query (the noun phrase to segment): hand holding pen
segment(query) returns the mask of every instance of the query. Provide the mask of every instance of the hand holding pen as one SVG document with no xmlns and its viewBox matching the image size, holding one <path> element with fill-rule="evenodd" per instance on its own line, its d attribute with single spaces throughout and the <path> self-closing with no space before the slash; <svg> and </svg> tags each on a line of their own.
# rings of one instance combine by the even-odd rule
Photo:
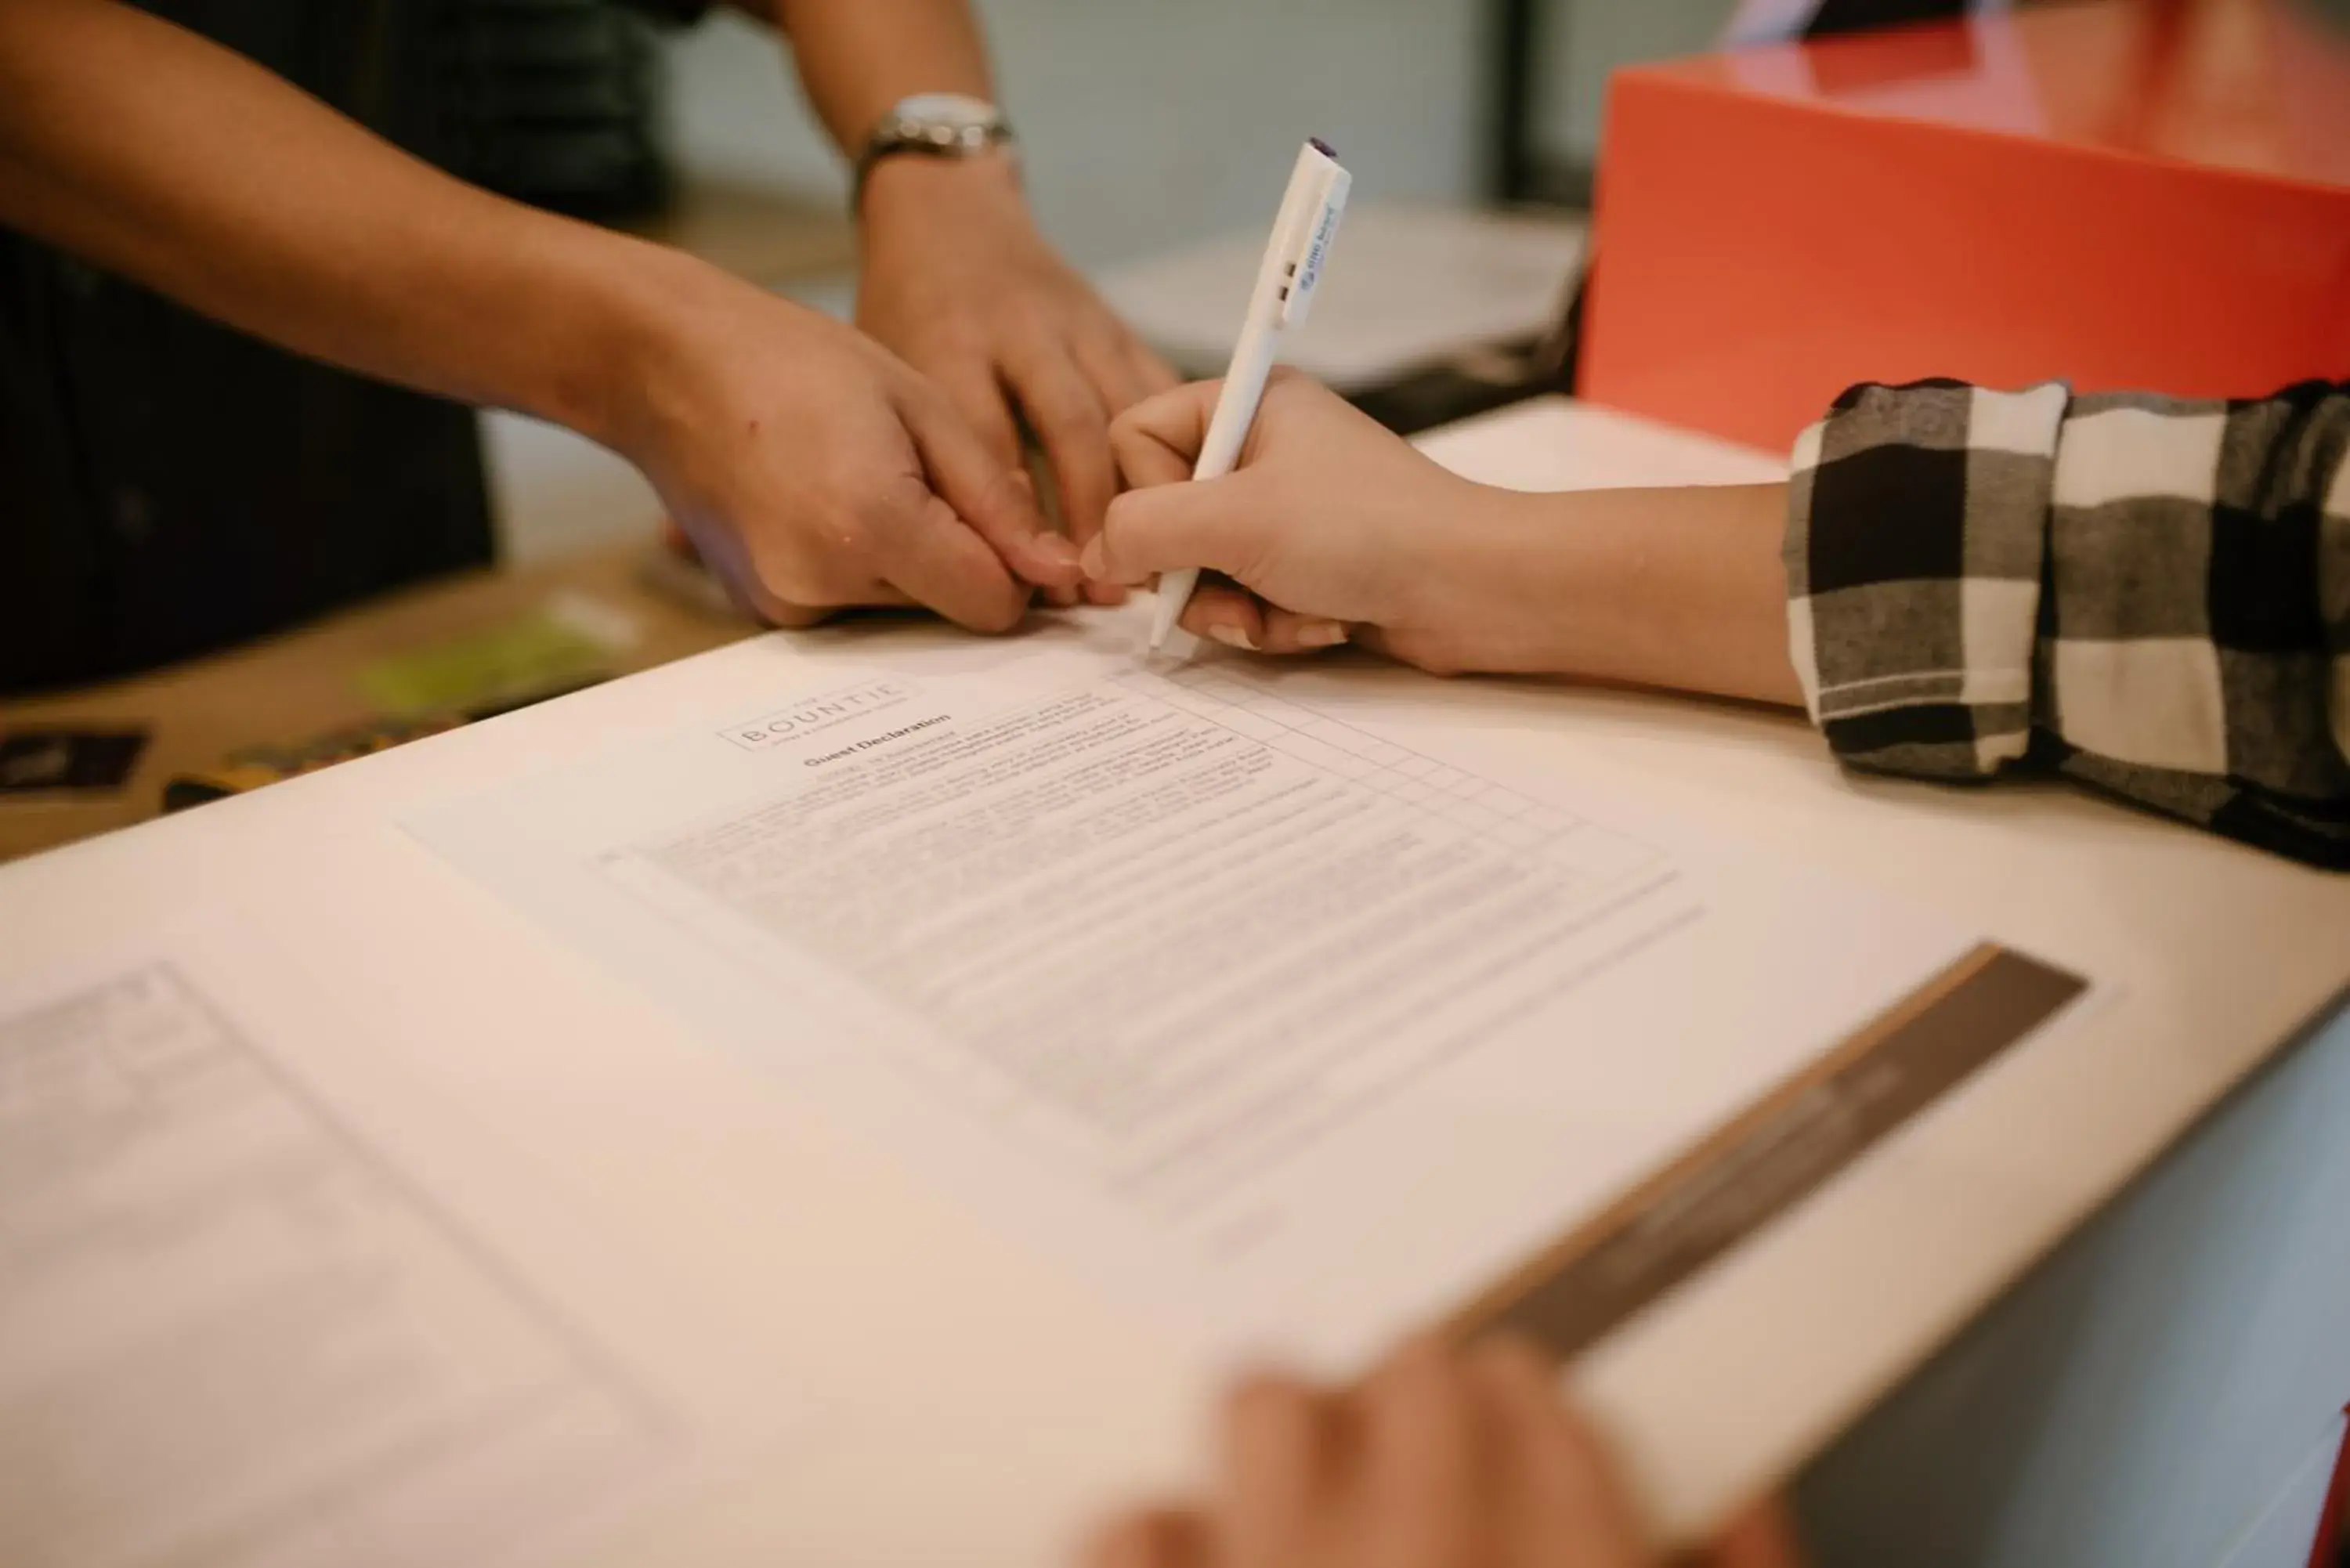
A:
<svg viewBox="0 0 2350 1568">
<path fill-rule="evenodd" d="M 1351 175 L 1337 162 L 1333 150 L 1316 139 L 1302 149 L 1257 279 L 1242 334 L 1198 454 L 1191 478 L 1198 482 L 1222 478 L 1236 467 L 1265 392 L 1284 329 L 1303 324 L 1318 287 L 1351 185 Z M 1197 568 L 1170 571 L 1159 580 L 1149 650 L 1156 654 L 1177 625 L 1199 582 Z"/>
</svg>

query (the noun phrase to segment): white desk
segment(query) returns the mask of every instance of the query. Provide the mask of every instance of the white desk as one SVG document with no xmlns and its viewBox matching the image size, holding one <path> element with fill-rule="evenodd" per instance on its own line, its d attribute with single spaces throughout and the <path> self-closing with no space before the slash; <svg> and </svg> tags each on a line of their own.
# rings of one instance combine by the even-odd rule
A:
<svg viewBox="0 0 2350 1568">
<path fill-rule="evenodd" d="M 400 1079 L 451 1110 L 451 1171 L 472 1098 L 526 1096 L 532 1113 L 491 1139 L 595 1225 L 593 1247 L 547 1232 L 548 1270 L 603 1281 L 616 1333 L 660 1295 L 693 1303 L 717 1342 L 741 1345 L 736 1404 L 786 1408 L 774 1467 L 712 1479 L 692 1507 L 612 1531 L 578 1562 L 933 1562 L 950 1534 L 968 1563 L 1032 1563 L 1063 1539 L 1002 1508 L 1000 1474 L 1050 1473 L 1073 1510 L 1187 1471 L 1205 1385 L 1149 1332 L 973 1226 L 945 1201 L 774 1093 L 755 1093 L 671 1016 L 541 937 L 392 826 L 421 810 L 631 739 L 672 732 L 685 712 L 754 711 L 791 645 L 755 641 L 323 774 L 0 869 L 0 950 L 16 974 L 62 971 L 148 917 L 212 919 L 256 981 L 290 958 L 307 992 L 396 1051 Z M 1787 1476 L 2138 1170 L 2336 992 L 2350 967 L 2350 885 L 2047 784 L 1967 792 L 1844 777 L 1806 727 L 1785 715 L 1619 692 L 1511 683 L 1428 684 L 1416 699 L 1426 722 L 1471 735 L 1492 725 L 1556 737 L 1593 784 L 1730 827 L 1856 879 L 1944 907 L 1999 940 L 2118 987 L 2110 1003 L 1994 1064 L 1796 1210 L 1594 1351 L 1574 1375 L 1665 1524 L 1687 1532 Z M 1553 403 L 1513 411 L 1431 443 L 1450 462 L 1520 483 L 1752 479 L 1769 462 L 1709 443 L 1677 444 Z M 503 1042 L 563 1042 L 565 1071 L 516 1085 Z"/>
</svg>

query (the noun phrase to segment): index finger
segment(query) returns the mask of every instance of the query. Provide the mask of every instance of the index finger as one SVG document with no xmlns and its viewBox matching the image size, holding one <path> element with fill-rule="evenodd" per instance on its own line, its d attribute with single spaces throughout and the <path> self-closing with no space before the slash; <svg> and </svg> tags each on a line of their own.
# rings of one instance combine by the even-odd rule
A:
<svg viewBox="0 0 2350 1568">
<path fill-rule="evenodd" d="M 1103 514 L 1117 491 L 1117 474 L 1107 444 L 1109 412 L 1098 392 L 1066 352 L 1053 346 L 1027 346 L 1006 360 L 1008 379 L 1049 462 L 1061 496 L 1063 521 L 1071 537 L 1081 544 L 1098 533 Z"/>
<path fill-rule="evenodd" d="M 1409 1342 L 1366 1381 L 1357 1397 L 1363 1409 L 1373 1482 L 1393 1511 L 1392 1526 L 1442 1539 L 1447 1531 L 1476 1520 L 1486 1478 L 1482 1466 L 1489 1447 L 1488 1417 L 1462 1368 L 1440 1342 L 1427 1337 Z"/>
<path fill-rule="evenodd" d="M 1081 580 L 1076 547 L 1047 525 L 1035 501 L 940 392 L 927 382 L 915 381 L 900 392 L 897 409 L 917 450 L 931 487 L 959 519 L 990 546 L 1005 566 L 1026 581 L 1043 587 L 1070 587 Z"/>
<path fill-rule="evenodd" d="M 1285 1568 L 1310 1561 L 1310 1546 L 1328 1527 L 1327 1510 L 1342 1483 L 1347 1457 L 1334 1404 L 1317 1390 L 1289 1378 L 1262 1375 L 1246 1380 L 1229 1398 L 1225 1413 L 1220 1490 L 1225 1550 L 1232 1568 Z"/>
<path fill-rule="evenodd" d="M 960 413 L 987 447 L 991 456 L 1004 467 L 1016 472 L 1023 460 L 1021 434 L 1007 393 L 990 361 L 982 359 L 941 365 L 930 373 L 956 411 Z"/>
<path fill-rule="evenodd" d="M 1217 1558 L 1209 1522 L 1192 1509 L 1163 1508 L 1139 1513 L 1114 1524 L 1098 1534 L 1086 1555 L 1088 1568 L 1213 1568 Z"/>
<path fill-rule="evenodd" d="M 1128 489 L 1146 489 L 1191 480 L 1223 386 L 1220 379 L 1178 387 L 1134 405 L 1111 424 L 1111 449 Z"/>
</svg>

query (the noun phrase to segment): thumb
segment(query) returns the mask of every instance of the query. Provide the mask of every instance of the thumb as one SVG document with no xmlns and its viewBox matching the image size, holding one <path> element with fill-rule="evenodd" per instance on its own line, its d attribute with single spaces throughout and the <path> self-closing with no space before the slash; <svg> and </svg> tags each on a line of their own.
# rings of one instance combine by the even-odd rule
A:
<svg viewBox="0 0 2350 1568">
<path fill-rule="evenodd" d="M 1019 483 L 1014 470 L 997 462 L 981 437 L 946 399 L 925 383 L 907 389 L 899 400 L 899 416 L 917 450 L 931 487 L 991 547 L 1008 568 L 1029 582 L 1043 587 L 1072 586 L 1077 577 L 1076 547 L 1047 525 L 1035 500 L 1033 487 Z"/>
<path fill-rule="evenodd" d="M 1219 480 L 1175 483 L 1124 494 L 1110 504 L 1101 534 L 1087 546 L 1085 560 L 1087 575 L 1097 581 L 1139 586 L 1159 574 L 1187 568 L 1209 568 L 1246 583 L 1252 567 L 1262 556 L 1269 523 L 1251 512 L 1244 478 L 1235 476 Z"/>
</svg>

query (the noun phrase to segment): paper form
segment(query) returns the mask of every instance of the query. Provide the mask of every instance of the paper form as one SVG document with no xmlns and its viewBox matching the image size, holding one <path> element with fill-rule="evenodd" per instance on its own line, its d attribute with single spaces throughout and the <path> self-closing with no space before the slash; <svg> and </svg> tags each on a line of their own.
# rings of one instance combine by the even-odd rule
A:
<svg viewBox="0 0 2350 1568">
<path fill-rule="evenodd" d="M 18 988 L 0 999 L 0 1559 L 17 1568 L 110 1568 L 119 1564 L 374 1564 L 521 1560 L 610 1504 L 644 1501 L 691 1449 L 693 1412 L 626 1363 L 577 1315 L 324 1099 L 223 1000 L 202 944 L 155 941 L 74 980 Z M 293 977 L 272 968 L 261 985 L 283 997 Z M 420 1134 L 446 1142 L 450 1128 L 429 1112 Z M 306 1064 L 328 1054 L 314 1037 L 293 1052 Z M 371 1113 L 404 1115 L 388 1096 Z"/>
<path fill-rule="evenodd" d="M 1964 935 L 1922 915 L 1659 836 L 1529 781 L 1505 781 L 1305 701 L 1233 663 L 1153 672 L 1113 653 L 911 651 L 880 665 L 811 660 L 807 690 L 778 691 L 776 704 L 431 815 L 418 834 L 546 925 L 780 1075 L 780 1083 L 926 1173 L 986 1220 L 1222 1354 L 1272 1351 L 1344 1366 L 1467 1295 L 1966 950 Z"/>
</svg>

